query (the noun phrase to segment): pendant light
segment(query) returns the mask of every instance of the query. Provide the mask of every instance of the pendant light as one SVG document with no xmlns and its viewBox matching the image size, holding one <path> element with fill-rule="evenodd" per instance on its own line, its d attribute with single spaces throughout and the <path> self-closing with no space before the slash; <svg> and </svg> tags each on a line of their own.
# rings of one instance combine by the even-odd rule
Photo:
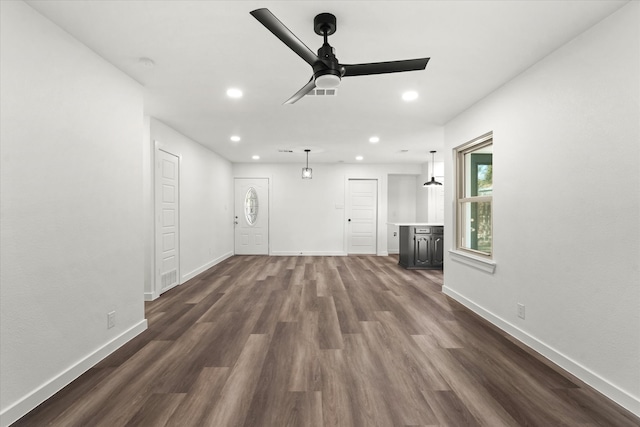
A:
<svg viewBox="0 0 640 427">
<path fill-rule="evenodd" d="M 432 169 L 431 180 L 423 184 L 424 187 L 435 185 L 442 185 L 442 183 L 435 181 L 434 174 L 435 165 L 434 158 L 436 151 L 430 151 L 430 152 L 432 156 L 432 163 L 431 167 Z"/>
<path fill-rule="evenodd" d="M 311 150 L 309 149 L 305 149 L 306 157 L 306 167 L 302 169 L 302 179 L 312 179 L 312 169 L 308 167 L 308 157 L 309 153 Z"/>
</svg>

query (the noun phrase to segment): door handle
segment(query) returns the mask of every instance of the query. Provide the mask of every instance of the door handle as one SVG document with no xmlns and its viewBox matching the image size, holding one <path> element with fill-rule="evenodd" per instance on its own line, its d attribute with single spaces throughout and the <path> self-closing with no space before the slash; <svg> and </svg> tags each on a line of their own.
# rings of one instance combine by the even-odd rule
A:
<svg viewBox="0 0 640 427">
<path fill-rule="evenodd" d="M 351 219 L 349 217 L 348 222 L 351 222 Z"/>
</svg>

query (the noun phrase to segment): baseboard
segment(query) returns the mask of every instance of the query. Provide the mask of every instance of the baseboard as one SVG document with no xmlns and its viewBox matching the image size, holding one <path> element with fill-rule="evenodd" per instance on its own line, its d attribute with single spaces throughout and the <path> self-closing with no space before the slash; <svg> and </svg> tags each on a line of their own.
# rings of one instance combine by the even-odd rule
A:
<svg viewBox="0 0 640 427">
<path fill-rule="evenodd" d="M 534 350 L 558 366 L 567 371 L 605 396 L 634 414 L 640 417 L 640 400 L 601 377 L 579 363 L 534 337 L 512 324 L 497 316 L 451 289 L 443 286 L 443 293 L 452 298 L 483 318 L 515 338 L 528 347 Z"/>
<path fill-rule="evenodd" d="M 152 292 L 145 292 L 144 295 L 144 300 L 147 301 L 152 301 L 158 298 L 159 297 Z"/>
<path fill-rule="evenodd" d="M 347 254 L 343 252 L 339 251 L 280 251 L 272 251 L 270 255 L 275 256 L 346 256 Z"/>
<path fill-rule="evenodd" d="M 186 274 L 181 276 L 181 283 L 184 283 L 189 280 L 212 267 L 229 258 L 235 254 L 232 252 L 228 252 L 217 258 L 205 264 Z"/>
<path fill-rule="evenodd" d="M 36 389 L 12 405 L 5 409 L 0 414 L 0 426 L 7 427 L 62 389 L 123 345 L 147 329 L 147 320 L 145 319 L 105 344 L 70 367 Z"/>
</svg>

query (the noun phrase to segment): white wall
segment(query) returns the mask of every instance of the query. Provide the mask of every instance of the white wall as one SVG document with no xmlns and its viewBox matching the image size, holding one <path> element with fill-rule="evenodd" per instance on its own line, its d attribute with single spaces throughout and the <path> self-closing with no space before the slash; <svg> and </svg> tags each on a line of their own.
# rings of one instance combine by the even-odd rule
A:
<svg viewBox="0 0 640 427">
<path fill-rule="evenodd" d="M 639 2 L 631 3 L 553 53 L 446 125 L 445 142 L 447 151 L 489 131 L 494 131 L 494 250 L 497 267 L 493 276 L 457 262 L 450 257 L 445 260 L 445 291 L 640 416 L 640 200 L 640 113 Z M 446 244 L 451 248 L 453 219 L 452 207 L 446 206 Z M 526 304 L 526 321 L 516 317 L 516 303 Z M 446 163 L 446 176 L 452 177 L 452 162 Z M 453 200 L 453 187 L 447 186 L 447 200 Z"/>
<path fill-rule="evenodd" d="M 313 180 L 302 180 L 301 171 L 305 159 L 301 157 L 300 164 L 273 164 L 247 163 L 233 165 L 233 176 L 238 177 L 269 177 L 271 186 L 270 201 L 270 254 L 275 255 L 305 254 L 314 255 L 346 255 L 346 206 L 345 195 L 347 178 L 369 178 L 378 180 L 378 235 L 377 250 L 379 255 L 387 255 L 387 174 L 411 173 L 418 174 L 420 170 L 419 165 L 366 165 L 344 164 L 314 164 L 310 158 L 310 166 L 313 170 Z"/>
<path fill-rule="evenodd" d="M 180 157 L 180 223 L 179 227 L 180 239 L 180 283 L 184 282 L 223 260 L 233 255 L 233 184 L 231 163 L 217 154 L 181 134 L 158 120 L 150 118 L 150 149 L 153 154 L 153 146 L 156 141 L 164 149 Z M 154 289 L 145 289 L 147 300 L 154 293 Z M 153 251 L 153 242 L 148 242 L 147 251 Z M 154 280 L 148 280 L 151 285 Z"/>
<path fill-rule="evenodd" d="M 388 207 L 387 205 L 388 216 L 387 220 L 391 223 L 408 222 L 416 222 L 416 215 L 418 209 L 426 211 L 426 204 L 423 206 L 417 206 L 416 199 L 417 199 L 418 175 L 401 175 L 393 174 L 388 176 Z M 395 254 L 399 253 L 399 226 L 387 225 L 387 245 L 389 254 Z"/>
<path fill-rule="evenodd" d="M 133 81 L 22 2 L 2 2 L 0 29 L 1 73 L 0 81 L 1 199 L 0 318 L 0 425 L 7 425 L 27 412 L 119 346 L 146 328 L 143 303 L 142 165 L 142 141 L 143 101 L 141 88 Z M 116 310 L 116 327 L 107 330 L 107 313 Z"/>
</svg>

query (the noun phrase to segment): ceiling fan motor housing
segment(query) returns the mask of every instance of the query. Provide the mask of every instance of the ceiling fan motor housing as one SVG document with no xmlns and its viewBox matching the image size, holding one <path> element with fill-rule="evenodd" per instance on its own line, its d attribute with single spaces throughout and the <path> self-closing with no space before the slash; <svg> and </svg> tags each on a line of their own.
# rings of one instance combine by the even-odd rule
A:
<svg viewBox="0 0 640 427">
<path fill-rule="evenodd" d="M 329 13 L 322 13 L 317 15 L 314 19 L 314 30 L 316 34 L 320 35 L 324 35 L 326 30 L 326 35 L 330 35 L 334 34 L 337 28 L 336 23 L 336 18 L 333 14 Z"/>
</svg>

